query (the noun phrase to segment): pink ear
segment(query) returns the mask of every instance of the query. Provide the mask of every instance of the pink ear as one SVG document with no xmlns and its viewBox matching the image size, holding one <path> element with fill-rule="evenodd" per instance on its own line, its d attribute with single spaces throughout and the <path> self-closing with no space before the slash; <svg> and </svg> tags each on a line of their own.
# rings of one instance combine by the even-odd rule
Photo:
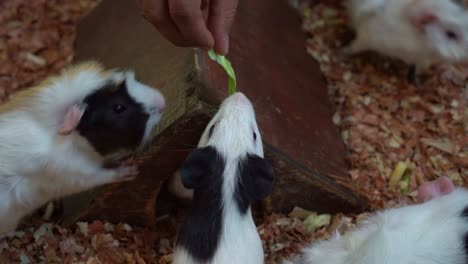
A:
<svg viewBox="0 0 468 264">
<path fill-rule="evenodd" d="M 67 135 L 71 133 L 78 125 L 84 113 L 84 112 L 79 106 L 75 104 L 67 109 L 67 111 L 58 129 L 58 133 L 62 135 Z"/>
<path fill-rule="evenodd" d="M 424 12 L 422 13 L 418 13 L 410 15 L 410 20 L 413 25 L 418 29 L 421 30 L 427 25 L 435 22 L 438 21 L 438 17 L 433 13 L 429 12 Z"/>
</svg>

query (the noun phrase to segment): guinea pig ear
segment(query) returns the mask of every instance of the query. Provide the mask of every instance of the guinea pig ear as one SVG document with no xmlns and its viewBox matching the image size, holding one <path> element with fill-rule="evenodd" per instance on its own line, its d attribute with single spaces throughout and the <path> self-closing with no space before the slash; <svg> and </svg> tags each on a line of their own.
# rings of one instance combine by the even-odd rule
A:
<svg viewBox="0 0 468 264">
<path fill-rule="evenodd" d="M 419 30 L 424 31 L 424 28 L 428 25 L 438 21 L 439 19 L 437 15 L 435 15 L 435 13 L 427 11 L 422 11 L 424 12 L 410 12 L 409 17 L 412 24 L 415 27 Z"/>
<path fill-rule="evenodd" d="M 78 104 L 74 104 L 68 108 L 62 120 L 58 129 L 58 133 L 62 135 L 68 135 L 72 133 L 78 125 L 84 113 L 84 111 Z"/>
<path fill-rule="evenodd" d="M 207 184 L 210 175 L 214 172 L 217 156 L 216 150 L 212 147 L 204 147 L 191 152 L 185 161 L 180 171 L 180 174 L 183 186 L 188 189 L 196 189 L 202 187 Z"/>
<path fill-rule="evenodd" d="M 270 164 L 263 158 L 257 155 L 248 154 L 246 160 L 243 161 L 240 173 L 242 183 L 246 189 L 250 197 L 254 200 L 260 200 L 265 198 L 272 192 L 274 180 L 273 170 Z"/>
<path fill-rule="evenodd" d="M 122 85 L 126 87 L 129 87 L 133 86 L 136 81 L 135 76 L 135 72 L 132 70 L 127 70 L 123 72 L 122 71 L 123 80 L 121 84 Z"/>
</svg>

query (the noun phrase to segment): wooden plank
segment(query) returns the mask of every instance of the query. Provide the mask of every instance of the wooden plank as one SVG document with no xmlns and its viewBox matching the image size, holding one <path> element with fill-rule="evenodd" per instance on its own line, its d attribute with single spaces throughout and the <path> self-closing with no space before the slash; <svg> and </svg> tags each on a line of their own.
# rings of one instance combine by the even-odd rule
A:
<svg viewBox="0 0 468 264">
<path fill-rule="evenodd" d="M 346 188 L 336 185 L 329 175 L 342 178 L 346 177 L 347 165 L 345 161 L 345 148 L 338 131 L 332 122 L 333 108 L 328 97 L 326 83 L 320 71 L 318 63 L 306 53 L 306 36 L 301 30 L 301 22 L 299 17 L 286 1 L 257 0 L 255 1 L 240 1 L 239 11 L 231 33 L 231 48 L 228 56 L 236 71 L 239 90 L 243 92 L 254 102 L 265 143 L 269 145 L 275 160 L 282 160 L 287 165 L 277 176 L 280 183 L 271 198 L 281 211 L 285 212 L 297 205 L 324 211 L 352 211 L 361 210 L 365 205 L 362 199 Z M 205 92 L 206 96 L 216 103 L 227 95 L 227 78 L 220 67 L 208 58 L 206 52 L 198 52 L 203 81 L 207 86 Z M 298 175 L 289 175 L 299 170 L 303 175 L 299 183 Z M 292 184 L 293 179 L 298 185 Z"/>
<path fill-rule="evenodd" d="M 366 205 L 360 197 L 351 193 L 350 190 L 339 185 L 331 178 L 312 168 L 306 167 L 291 158 L 268 144 L 265 148 L 265 156 L 273 165 L 276 177 L 274 191 L 266 200 L 263 207 L 266 212 L 275 212 L 288 213 L 296 206 L 314 211 L 320 213 L 347 213 L 360 212 L 364 210 Z"/>
<path fill-rule="evenodd" d="M 232 30 L 232 37 L 235 41 L 231 45 L 229 57 L 237 73 L 239 90 L 243 92 L 255 103 L 255 107 L 258 113 L 258 121 L 261 127 L 264 141 L 283 152 L 305 166 L 318 170 L 325 174 L 330 173 L 342 173 L 346 171 L 346 165 L 344 157 L 345 149 L 337 130 L 332 121 L 333 108 L 328 98 L 326 84 L 318 65 L 306 52 L 305 47 L 306 41 L 305 36 L 302 32 L 298 18 L 285 1 L 281 1 L 257 0 L 240 2 L 239 14 Z M 199 54 L 204 82 L 208 85 L 207 90 L 216 92 L 216 98 L 224 98 L 227 94 L 227 80 L 220 67 L 213 62 L 203 52 Z"/>
</svg>

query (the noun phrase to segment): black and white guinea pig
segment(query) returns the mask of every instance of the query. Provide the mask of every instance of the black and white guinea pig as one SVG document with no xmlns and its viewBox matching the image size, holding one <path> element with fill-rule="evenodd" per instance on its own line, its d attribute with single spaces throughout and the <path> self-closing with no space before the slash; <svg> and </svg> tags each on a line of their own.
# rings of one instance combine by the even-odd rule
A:
<svg viewBox="0 0 468 264">
<path fill-rule="evenodd" d="M 375 51 L 387 56 L 400 59 L 413 66 L 420 72 L 437 63 L 454 63 L 468 60 L 468 11 L 455 1 L 451 0 L 351 0 L 347 3 L 352 26 L 356 33 L 356 38 L 343 51 L 348 54 L 356 53 L 367 50 Z"/>
<path fill-rule="evenodd" d="M 419 196 L 426 201 L 428 196 L 433 199 L 421 204 L 390 209 L 377 213 L 368 219 L 355 229 L 343 235 L 335 234 L 331 239 L 317 242 L 303 250 L 297 258 L 283 264 L 381 264 L 468 264 L 468 189 L 451 187 L 447 180 L 441 179 L 436 181 L 435 186 L 423 186 Z"/>
<path fill-rule="evenodd" d="M 217 113 L 209 123 L 200 140 L 198 149 L 190 153 L 180 171 L 181 181 L 185 188 L 194 190 L 192 207 L 186 220 L 179 233 L 173 256 L 173 264 L 220 264 L 260 264 L 264 263 L 264 255 L 261 241 L 251 214 L 251 202 L 265 198 L 272 191 L 273 183 L 273 174 L 271 166 L 263 157 L 263 147 L 260 133 L 257 126 L 254 110 L 249 100 L 241 93 L 235 93 L 224 101 Z"/>
<path fill-rule="evenodd" d="M 96 62 L 85 62 L 66 69 L 59 74 L 44 81 L 38 86 L 19 93 L 0 108 L 0 234 L 14 231 L 22 218 L 50 200 L 86 190 L 100 185 L 134 179 L 137 172 L 136 166 L 127 162 L 115 168 L 106 168 L 102 165 L 110 159 L 120 159 L 143 147 L 147 141 L 154 126 L 158 123 L 165 104 L 164 98 L 158 90 L 147 86 L 135 80 L 133 72 L 129 71 L 106 70 Z"/>
</svg>

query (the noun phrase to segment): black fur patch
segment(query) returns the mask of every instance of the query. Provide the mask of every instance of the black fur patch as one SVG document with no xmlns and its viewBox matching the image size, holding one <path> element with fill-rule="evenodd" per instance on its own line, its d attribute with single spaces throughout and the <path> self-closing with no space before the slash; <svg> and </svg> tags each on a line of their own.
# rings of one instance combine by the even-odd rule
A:
<svg viewBox="0 0 468 264">
<path fill-rule="evenodd" d="M 467 263 L 468 264 L 468 232 L 463 235 L 463 242 L 465 254 L 465 263 Z M 468 205 L 467 208 L 466 206 L 462 212 L 461 211 L 461 215 L 467 222 L 468 220 Z"/>
<path fill-rule="evenodd" d="M 417 78 L 418 78 L 417 74 L 416 67 L 415 65 L 410 65 L 408 69 L 407 80 L 412 84 L 416 84 L 417 82 Z"/>
<path fill-rule="evenodd" d="M 466 207 L 465 207 L 461 214 L 461 216 L 467 219 L 468 221 L 468 206 Z"/>
<path fill-rule="evenodd" d="M 248 154 L 245 159 L 239 162 L 237 172 L 238 174 L 234 197 L 241 213 L 245 214 L 253 201 L 263 199 L 271 193 L 273 186 L 274 177 L 273 176 L 273 171 L 269 163 L 264 159 L 256 155 Z"/>
<path fill-rule="evenodd" d="M 185 187 L 194 187 L 194 195 L 190 213 L 180 231 L 177 244 L 187 250 L 190 255 L 202 263 L 210 260 L 214 255 L 218 247 L 222 228 L 222 196 L 223 174 L 225 166 L 225 159 L 212 147 L 208 147 L 194 150 L 188 157 L 181 170 L 182 181 Z"/>
<path fill-rule="evenodd" d="M 465 233 L 463 237 L 464 248 L 465 256 L 465 263 L 467 263 L 468 264 L 468 233 Z"/>
<path fill-rule="evenodd" d="M 133 150 L 139 146 L 143 138 L 146 126 L 149 116 L 144 110 L 142 105 L 136 102 L 129 94 L 125 82 L 118 85 L 110 84 L 87 96 L 84 100 L 87 107 L 77 128 L 78 132 L 89 141 L 96 151 L 102 155 L 106 155 L 122 149 Z"/>
<path fill-rule="evenodd" d="M 463 239 L 464 250 L 465 254 L 465 263 L 468 263 L 468 232 L 464 234 L 462 239 Z M 466 221 L 468 221 L 468 206 L 464 208 L 464 210 L 460 213 L 461 217 L 465 218 Z"/>
</svg>

